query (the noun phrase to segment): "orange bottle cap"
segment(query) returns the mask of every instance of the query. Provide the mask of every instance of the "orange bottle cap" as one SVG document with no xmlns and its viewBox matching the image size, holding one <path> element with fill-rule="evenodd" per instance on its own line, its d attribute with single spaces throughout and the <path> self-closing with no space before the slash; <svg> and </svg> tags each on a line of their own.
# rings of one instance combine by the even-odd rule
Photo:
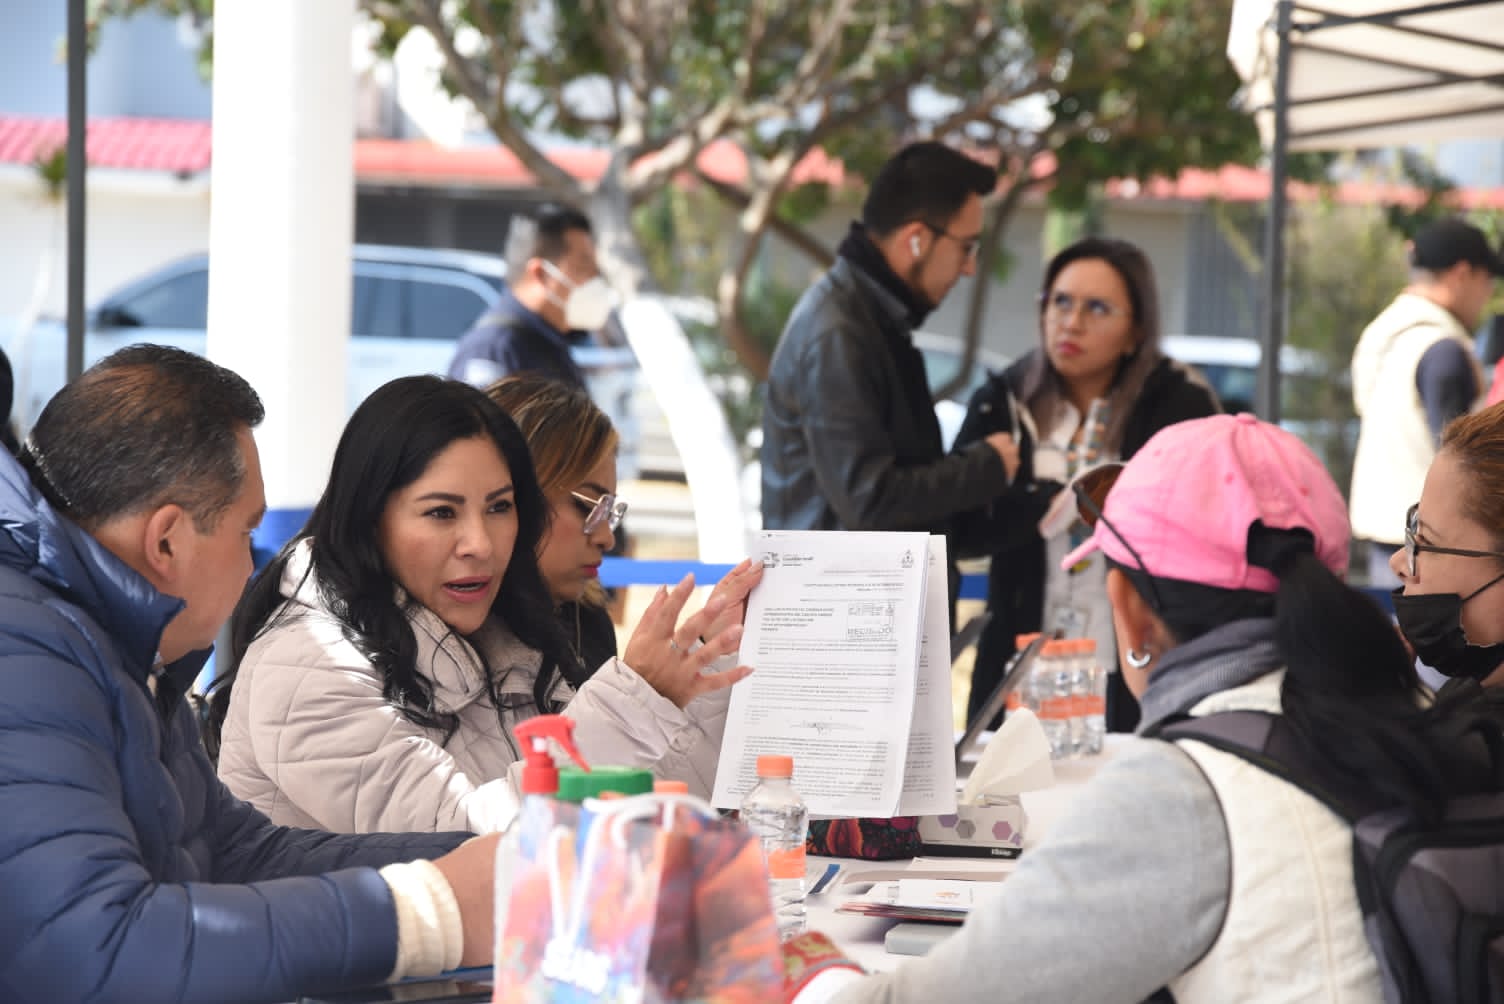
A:
<svg viewBox="0 0 1504 1004">
<path fill-rule="evenodd" d="M 762 755 L 757 758 L 756 767 L 757 776 L 765 778 L 792 778 L 794 764 L 792 756 L 784 755 Z"/>
</svg>

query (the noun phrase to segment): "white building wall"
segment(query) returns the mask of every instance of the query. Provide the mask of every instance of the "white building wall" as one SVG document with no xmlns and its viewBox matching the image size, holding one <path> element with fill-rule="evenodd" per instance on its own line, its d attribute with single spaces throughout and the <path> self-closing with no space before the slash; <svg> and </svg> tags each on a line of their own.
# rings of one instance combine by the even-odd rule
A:
<svg viewBox="0 0 1504 1004">
<path fill-rule="evenodd" d="M 87 249 L 86 298 L 91 303 L 128 280 L 133 279 L 174 258 L 207 249 L 209 194 L 204 181 L 185 181 L 146 172 L 95 172 L 91 176 L 88 195 L 89 240 Z M 4 227 L 4 240 L 0 242 L 0 318 L 19 316 L 31 302 L 38 272 L 47 257 L 52 261 L 52 285 L 41 305 L 44 313 L 61 317 L 65 303 L 65 213 L 62 201 L 50 206 L 42 196 L 40 185 L 31 168 L 0 167 L 0 218 Z"/>
</svg>

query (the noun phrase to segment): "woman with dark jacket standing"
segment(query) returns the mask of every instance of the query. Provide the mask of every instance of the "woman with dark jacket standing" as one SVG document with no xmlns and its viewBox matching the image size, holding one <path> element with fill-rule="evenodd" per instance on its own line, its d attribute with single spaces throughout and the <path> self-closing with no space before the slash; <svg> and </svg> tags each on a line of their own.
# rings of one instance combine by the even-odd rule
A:
<svg viewBox="0 0 1504 1004">
<path fill-rule="evenodd" d="M 1091 237 L 1059 251 L 1046 268 L 1039 301 L 1040 345 L 1003 373 L 994 375 L 972 398 L 956 447 L 998 431 L 1011 432 L 1020 447 L 1020 466 L 1011 490 L 982 511 L 967 537 L 992 553 L 987 602 L 992 617 L 978 645 L 967 717 L 975 716 L 999 680 L 1018 633 L 1060 629 L 1064 636 L 1095 638 L 1098 658 L 1110 672 L 1106 723 L 1111 731 L 1131 731 L 1138 721 L 1137 705 L 1116 671 L 1116 647 L 1105 585 L 1105 566 L 1099 554 L 1063 572 L 1059 562 L 1087 533 L 1077 521 L 1063 528 L 1052 518 L 1043 532 L 1040 524 L 1071 475 L 1097 463 L 1128 460 L 1159 428 L 1220 411 L 1216 396 L 1198 375 L 1160 353 L 1160 302 L 1152 267 L 1140 248 L 1123 240 Z"/>
</svg>

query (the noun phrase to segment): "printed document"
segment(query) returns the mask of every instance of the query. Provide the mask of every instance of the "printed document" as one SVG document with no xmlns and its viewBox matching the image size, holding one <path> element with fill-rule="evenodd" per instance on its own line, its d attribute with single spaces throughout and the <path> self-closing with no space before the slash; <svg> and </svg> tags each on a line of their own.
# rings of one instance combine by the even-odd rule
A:
<svg viewBox="0 0 1504 1004">
<path fill-rule="evenodd" d="M 938 796 L 937 787 L 945 786 L 953 807 L 954 776 L 947 786 L 940 774 L 952 761 L 949 704 L 948 624 L 943 539 L 936 580 L 928 533 L 869 532 L 762 531 L 752 553 L 764 563 L 764 578 L 750 598 L 739 660 L 756 670 L 732 692 L 713 800 L 717 807 L 736 808 L 755 782 L 756 756 L 782 753 L 794 758 L 793 784 L 814 815 L 874 817 L 894 816 L 905 801 L 917 804 Z M 916 705 L 921 643 L 927 631 L 926 601 L 939 603 L 941 631 L 930 633 L 939 646 L 927 664 L 944 674 L 940 686 L 929 685 L 926 696 L 944 700 L 946 713 L 940 734 L 918 742 L 922 765 L 912 783 L 906 781 L 912 730 L 930 731 L 938 717 L 927 699 L 923 710 Z M 931 597 L 930 581 L 940 583 Z"/>
<path fill-rule="evenodd" d="M 932 534 L 929 538 L 928 566 L 922 638 L 916 683 L 916 689 L 903 788 L 896 815 L 935 815 L 955 812 L 957 786 L 951 680 L 949 593 L 946 537 Z"/>
</svg>

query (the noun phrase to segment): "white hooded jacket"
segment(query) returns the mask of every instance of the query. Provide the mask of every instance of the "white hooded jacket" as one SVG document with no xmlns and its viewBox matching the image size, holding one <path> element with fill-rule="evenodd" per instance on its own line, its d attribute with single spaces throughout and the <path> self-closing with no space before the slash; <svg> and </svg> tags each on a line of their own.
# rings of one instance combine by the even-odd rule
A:
<svg viewBox="0 0 1504 1004">
<path fill-rule="evenodd" d="M 519 804 L 510 769 L 521 755 L 511 727 L 538 712 L 531 695 L 541 658 L 493 618 L 469 640 L 456 634 L 429 610 L 415 604 L 409 618 L 417 640 L 417 667 L 433 684 L 436 709 L 459 717 L 453 736 L 414 724 L 384 698 L 379 674 L 347 638 L 338 619 L 324 607 L 310 565 L 312 541 L 304 541 L 283 570 L 282 591 L 287 600 L 245 654 L 236 678 L 222 740 L 218 774 L 234 794 L 252 803 L 276 823 L 341 832 L 496 830 L 509 823 Z M 697 699 L 682 711 L 618 659 L 610 659 L 576 693 L 561 679 L 552 692 L 576 723 L 575 742 L 589 763 L 648 767 L 659 777 L 686 781 L 693 793 L 707 798 L 713 785 L 730 688 Z M 487 665 L 502 678 L 503 703 L 519 705 L 497 713 L 483 680 Z"/>
</svg>

